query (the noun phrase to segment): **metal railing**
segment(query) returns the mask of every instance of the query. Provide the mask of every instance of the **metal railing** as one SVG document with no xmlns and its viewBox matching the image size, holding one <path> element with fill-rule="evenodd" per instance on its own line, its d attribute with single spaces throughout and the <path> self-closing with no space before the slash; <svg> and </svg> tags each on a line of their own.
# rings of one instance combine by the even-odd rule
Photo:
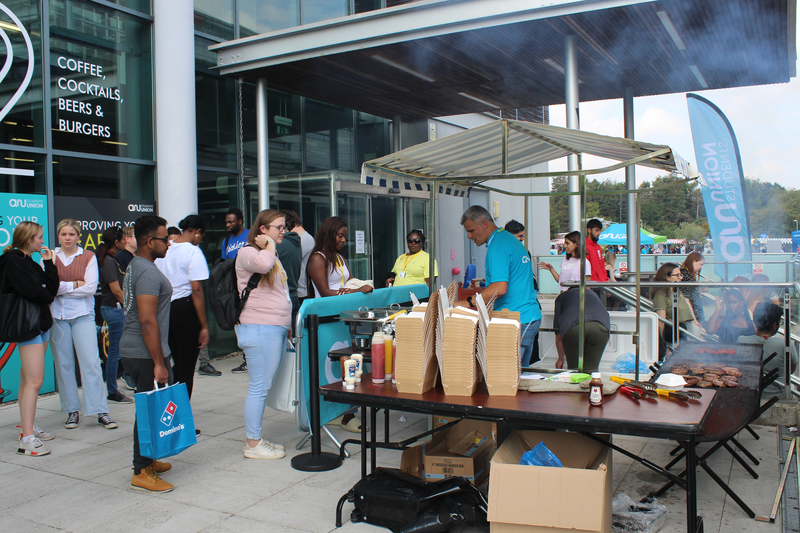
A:
<svg viewBox="0 0 800 533">
<path fill-rule="evenodd" d="M 793 375 L 791 367 L 792 342 L 800 342 L 800 337 L 791 333 L 791 300 L 790 295 L 792 288 L 800 295 L 800 283 L 794 282 L 766 282 L 752 283 L 716 282 L 726 288 L 751 287 L 768 287 L 785 289 L 782 303 L 784 318 L 784 326 L 778 330 L 784 337 L 784 394 L 786 400 L 792 399 L 794 395 L 800 396 L 797 389 L 800 388 L 800 377 Z M 647 282 L 638 280 L 634 282 L 612 282 L 574 281 L 562 282 L 560 286 L 569 287 L 580 287 L 582 282 L 586 288 L 599 288 L 606 291 L 617 289 L 625 290 L 626 287 L 635 287 L 639 295 L 637 299 L 635 292 L 624 295 L 627 302 L 636 306 L 637 326 L 634 341 L 636 345 L 636 376 L 638 380 L 638 370 L 640 358 L 639 317 L 642 307 L 642 301 L 652 309 L 652 302 L 641 296 L 641 287 L 674 289 L 688 287 L 707 287 L 709 282 Z M 659 316 L 659 321 L 672 325 L 673 345 L 677 347 L 680 343 L 678 313 L 678 291 L 672 291 L 673 300 L 671 321 Z M 698 340 L 703 340 L 684 329 L 687 334 Z"/>
</svg>

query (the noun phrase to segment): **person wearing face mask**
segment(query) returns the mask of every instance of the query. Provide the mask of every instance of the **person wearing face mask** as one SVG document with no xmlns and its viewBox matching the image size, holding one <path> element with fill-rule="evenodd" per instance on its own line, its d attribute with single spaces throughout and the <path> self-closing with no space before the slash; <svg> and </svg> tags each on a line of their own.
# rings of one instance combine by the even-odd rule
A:
<svg viewBox="0 0 800 533">
<path fill-rule="evenodd" d="M 345 259 L 340 253 L 346 245 L 347 237 L 347 226 L 344 220 L 339 217 L 328 217 L 322 224 L 315 238 L 315 245 L 307 264 L 307 273 L 309 284 L 314 290 L 314 297 L 326 297 L 357 292 L 370 293 L 374 288 L 367 284 L 354 289 L 349 289 L 344 285 L 353 277 Z"/>
<path fill-rule="evenodd" d="M 200 348 L 208 344 L 209 336 L 202 282 L 209 278 L 209 269 L 205 258 L 198 246 L 202 241 L 205 233 L 205 222 L 199 215 L 189 215 L 180 222 L 179 227 L 183 233 L 172 241 L 169 251 L 164 258 L 156 259 L 155 264 L 170 281 L 173 288 L 171 301 L 169 331 L 169 344 L 173 360 L 173 372 L 175 381 L 185 383 L 190 397 L 193 389 L 193 381 Z"/>
<path fill-rule="evenodd" d="M 279 459 L 285 456 L 284 446 L 265 439 L 262 435 L 262 424 L 267 396 L 283 358 L 291 320 L 292 307 L 287 274 L 278 256 L 277 247 L 284 239 L 286 219 L 281 212 L 273 209 L 267 209 L 258 214 L 247 238 L 247 245 L 239 249 L 235 268 L 238 290 L 243 293 L 254 274 L 260 274 L 260 280 L 247 299 L 241 311 L 240 323 L 235 326 L 238 344 L 247 357 L 249 385 L 244 404 L 244 413 L 246 436 L 243 452 L 244 458 L 257 459 Z"/>
<path fill-rule="evenodd" d="M 485 269 L 486 273 L 486 286 L 481 292 L 482 299 L 487 302 L 494 294 L 498 297 L 494 305 L 494 309 L 508 309 L 513 312 L 520 312 L 521 364 L 524 368 L 529 365 L 533 352 L 533 343 L 540 326 L 542 316 L 532 273 L 531 260 L 521 242 L 511 233 L 496 226 L 490 213 L 481 206 L 472 206 L 465 211 L 460 221 L 470 239 L 478 246 L 487 244 Z M 458 301 L 455 305 L 474 307 L 474 299 L 470 296 L 464 301 Z"/>
<path fill-rule="evenodd" d="M 407 235 L 406 239 L 408 252 L 400 255 L 397 259 L 392 269 L 395 274 L 394 282 L 394 286 L 399 286 L 425 283 L 424 284 L 428 285 L 430 280 L 430 275 L 429 271 L 430 257 L 428 253 L 424 251 L 425 243 L 425 238 L 422 230 L 411 230 Z M 434 278 L 438 276 L 438 265 L 435 265 Z"/>
<path fill-rule="evenodd" d="M 64 219 L 57 224 L 57 233 L 60 245 L 54 252 L 60 282 L 57 295 L 50 307 L 54 322 L 50 345 L 55 363 L 61 410 L 69 415 L 64 428 L 73 429 L 78 428 L 81 403 L 75 371 L 75 354 L 78 359 L 80 369 L 84 414 L 98 416 L 98 423 L 108 429 L 114 429 L 119 426 L 109 415 L 105 380 L 100 362 L 96 333 L 94 296 L 97 291 L 99 272 L 95 254 L 79 246 L 80 232 L 80 223 L 72 219 Z"/>
<path fill-rule="evenodd" d="M 59 281 L 57 269 L 53 262 L 53 254 L 43 243 L 43 227 L 32 221 L 21 221 L 14 230 L 12 243 L 5 248 L 0 260 L 0 269 L 3 273 L 4 289 L 6 293 L 15 293 L 33 303 L 38 304 L 40 310 L 39 327 L 40 331 L 34 338 L 18 339 L 17 344 L 20 356 L 20 387 L 18 398 L 21 423 L 17 453 L 21 455 L 42 456 L 51 453 L 41 441 L 53 440 L 55 436 L 44 431 L 34 424 L 39 391 L 43 382 L 45 371 L 44 357 L 50 332 L 53 322 L 49 306 L 54 299 L 59 289 Z M 37 264 L 31 257 L 33 253 L 40 253 L 42 257 L 42 265 Z"/>
</svg>

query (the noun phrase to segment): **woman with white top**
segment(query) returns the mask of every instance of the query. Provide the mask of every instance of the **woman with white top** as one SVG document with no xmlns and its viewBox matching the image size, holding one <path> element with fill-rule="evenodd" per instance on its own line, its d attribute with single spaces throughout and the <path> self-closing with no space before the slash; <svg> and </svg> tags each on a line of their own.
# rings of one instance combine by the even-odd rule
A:
<svg viewBox="0 0 800 533">
<path fill-rule="evenodd" d="M 169 333 L 168 341 L 173 361 L 174 382 L 185 382 L 190 398 L 192 394 L 195 367 L 198 359 L 200 348 L 207 345 L 209 338 L 202 281 L 209 278 L 209 270 L 205 257 L 198 246 L 202 242 L 205 232 L 205 222 L 199 215 L 189 215 L 178 224 L 183 233 L 174 239 L 165 257 L 156 260 L 155 264 L 171 282 L 173 290 L 170 312 Z"/>
<path fill-rule="evenodd" d="M 544 262 L 539 262 L 539 268 L 549 270 L 556 281 L 559 282 L 559 287 L 561 292 L 567 291 L 568 287 L 562 286 L 563 281 L 580 281 L 580 247 L 581 233 L 578 231 L 574 231 L 567 234 L 564 238 L 564 243 L 566 251 L 560 266 L 560 275 L 550 263 Z M 590 262 L 585 259 L 585 276 L 587 281 L 591 281 L 591 269 Z"/>
<path fill-rule="evenodd" d="M 564 243 L 566 251 L 560 266 L 560 275 L 551 264 L 544 262 L 539 262 L 539 268 L 549 270 L 556 281 L 559 282 L 559 288 L 562 293 L 570 288 L 562 285 L 562 283 L 568 281 L 580 281 L 580 264 L 581 256 L 580 251 L 581 233 L 578 231 L 573 231 L 564 236 Z M 556 333 L 555 338 L 558 357 L 556 364 L 556 368 L 564 368 L 566 364 L 566 355 L 564 350 L 560 333 Z M 587 282 L 591 280 L 591 268 L 589 260 L 584 258 L 585 264 L 585 277 Z M 554 317 L 554 323 L 558 323 L 560 317 Z"/>
<path fill-rule="evenodd" d="M 307 273 L 309 284 L 313 285 L 315 297 L 326 297 L 357 292 L 370 293 L 374 288 L 367 284 L 354 289 L 345 288 L 345 283 L 353 277 L 346 261 L 340 252 L 346 244 L 347 236 L 347 226 L 344 220 L 339 217 L 329 217 L 322 224 L 316 235 L 314 248 L 309 258 L 307 266 Z"/>
<path fill-rule="evenodd" d="M 59 289 L 50 309 L 54 322 L 50 337 L 50 345 L 55 362 L 58 387 L 62 412 L 69 413 L 64 428 L 73 429 L 78 428 L 81 405 L 75 371 L 74 352 L 77 356 L 80 368 L 83 397 L 83 410 L 86 415 L 98 414 L 98 423 L 109 429 L 118 428 L 117 423 L 109 416 L 105 381 L 100 363 L 95 320 L 95 295 L 98 285 L 98 267 L 95 255 L 79 246 L 80 232 L 80 223 L 72 219 L 65 219 L 57 224 L 57 233 L 60 246 L 54 250 L 54 261 L 58 271 Z"/>
<path fill-rule="evenodd" d="M 268 209 L 258 214 L 247 238 L 247 245 L 239 249 L 235 266 L 238 290 L 243 293 L 253 275 L 259 275 L 258 285 L 249 293 L 235 329 L 239 346 L 245 353 L 248 366 L 249 385 L 244 407 L 246 438 L 243 451 L 244 457 L 254 459 L 279 459 L 285 456 L 284 446 L 270 442 L 261 436 L 262 424 L 267 396 L 283 358 L 290 328 L 292 308 L 287 275 L 277 255 L 276 246 L 282 242 L 286 230 L 284 217 L 278 210 Z"/>
</svg>

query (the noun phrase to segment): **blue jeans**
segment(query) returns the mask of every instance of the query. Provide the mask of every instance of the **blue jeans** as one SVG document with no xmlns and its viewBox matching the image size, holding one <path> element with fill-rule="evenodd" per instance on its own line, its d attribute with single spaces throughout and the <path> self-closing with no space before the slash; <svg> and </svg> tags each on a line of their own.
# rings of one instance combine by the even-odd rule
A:
<svg viewBox="0 0 800 533">
<path fill-rule="evenodd" d="M 239 346 L 245 353 L 247 360 L 249 383 L 248 391 L 244 404 L 244 416 L 246 428 L 246 435 L 248 439 L 257 440 L 261 438 L 262 421 L 266 403 L 267 396 L 280 365 L 286 348 L 288 328 L 280 326 L 251 324 L 241 324 L 234 326 Z"/>
<path fill-rule="evenodd" d="M 534 339 L 541 325 L 541 319 L 539 319 L 526 324 L 521 324 L 521 335 L 523 335 L 521 342 L 521 366 L 525 367 L 529 366 L 532 355 Z"/>
<path fill-rule="evenodd" d="M 85 416 L 108 412 L 108 406 L 100 361 L 94 312 L 73 319 L 67 320 L 54 319 L 54 324 L 50 331 L 50 345 L 56 368 L 56 375 L 62 412 L 73 412 L 82 410 L 75 373 L 75 353 L 77 356 L 80 368 L 83 394 L 83 405 Z"/>
<path fill-rule="evenodd" d="M 119 346 L 124 327 L 124 320 L 125 316 L 124 311 L 120 308 L 108 306 L 101 306 L 101 314 L 108 327 L 109 342 L 108 357 L 106 363 L 106 384 L 108 395 L 112 395 L 118 393 L 117 378 L 118 367 L 120 362 L 120 355 Z"/>
</svg>

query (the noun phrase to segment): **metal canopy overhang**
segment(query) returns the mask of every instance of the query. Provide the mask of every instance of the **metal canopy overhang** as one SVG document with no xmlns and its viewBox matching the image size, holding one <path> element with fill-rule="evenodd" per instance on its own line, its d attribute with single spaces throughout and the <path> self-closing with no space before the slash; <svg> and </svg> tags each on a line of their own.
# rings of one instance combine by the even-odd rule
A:
<svg viewBox="0 0 800 533">
<path fill-rule="evenodd" d="M 650 3 L 640 0 L 602 0 L 533 2 L 529 0 L 427 0 L 232 41 L 208 47 L 218 53 L 218 69 L 225 75 L 251 80 L 266 78 L 268 87 L 384 117 L 421 118 L 564 103 L 564 36 L 577 35 L 581 102 L 621 97 L 625 86 L 633 87 L 635 96 L 679 93 L 709 89 L 788 82 L 795 74 L 796 0 L 662 0 Z"/>
<path fill-rule="evenodd" d="M 421 184 L 426 182 L 454 184 L 449 193 L 445 188 L 442 192 L 461 195 L 461 191 L 489 180 L 575 175 L 575 171 L 532 173 L 519 173 L 531 166 L 563 158 L 571 154 L 589 154 L 621 163 L 600 169 L 581 169 L 580 174 L 597 174 L 629 165 L 636 164 L 682 175 L 689 179 L 700 177 L 696 169 L 665 145 L 658 145 L 553 126 L 510 120 L 500 120 L 402 150 L 364 163 L 362 167 L 361 183 L 384 188 L 423 190 Z"/>
</svg>

